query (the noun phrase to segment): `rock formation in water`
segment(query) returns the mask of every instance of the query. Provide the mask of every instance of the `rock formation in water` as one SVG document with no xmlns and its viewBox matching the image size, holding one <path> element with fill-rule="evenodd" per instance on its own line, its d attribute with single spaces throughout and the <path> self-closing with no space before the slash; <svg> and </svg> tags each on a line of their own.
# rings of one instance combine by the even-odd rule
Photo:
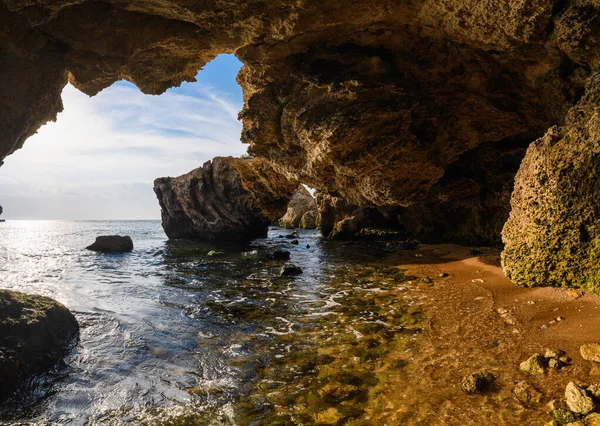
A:
<svg viewBox="0 0 600 426">
<path fill-rule="evenodd" d="M 171 0 L 128 2 L 120 0 L 35 1 L 3 0 L 0 4 L 0 94 L 2 135 L 0 139 L 0 161 L 19 147 L 44 122 L 54 119 L 62 107 L 59 94 L 67 81 L 91 96 L 122 77 L 135 83 L 145 93 L 159 94 L 169 87 L 193 79 L 197 70 L 219 53 L 235 53 L 244 64 L 238 78 L 244 93 L 242 140 L 250 144 L 250 154 L 268 160 L 276 170 L 354 208 L 352 212 L 380 215 L 408 231 L 432 240 L 489 243 L 498 242 L 502 225 L 510 211 L 509 199 L 515 171 L 527 146 L 555 125 L 559 141 L 565 133 L 580 132 L 573 152 L 584 152 L 589 161 L 554 181 L 580 188 L 593 170 L 591 125 L 578 117 L 587 81 L 600 65 L 599 4 L 589 0 L 496 0 L 353 0 L 347 1 L 315 0 L 182 2 Z M 593 273 L 581 274 L 593 252 L 595 211 L 580 208 L 579 191 L 560 187 L 561 203 L 591 214 L 558 226 L 569 240 L 580 229 L 585 246 L 569 256 L 569 262 L 551 261 L 540 254 L 541 247 L 556 255 L 570 250 L 562 234 L 553 239 L 541 234 L 546 225 L 533 223 L 535 219 L 557 222 L 563 213 L 546 204 L 552 178 L 527 193 L 517 188 L 512 204 L 516 209 L 505 233 L 507 269 L 515 281 L 532 285 L 543 281 L 536 271 L 552 265 L 557 269 L 546 283 L 581 284 L 595 279 Z M 554 146 L 547 135 L 530 149 L 523 167 L 550 167 L 564 145 Z M 342 215 L 340 229 L 351 231 L 363 219 L 354 213 L 349 221 Z M 529 238 L 522 244 L 510 229 L 518 221 Z M 538 171 L 521 169 L 519 182 L 528 182 Z M 519 248 L 532 265 L 518 264 Z M 566 151 L 563 158 L 577 158 Z"/>
<path fill-rule="evenodd" d="M 162 210 L 162 224 L 168 238 L 191 238 L 212 241 L 232 240 L 241 241 L 266 236 L 269 224 L 276 223 L 285 211 L 288 202 L 297 187 L 297 183 L 274 171 L 272 167 L 262 159 L 250 158 L 218 157 L 187 174 L 174 178 L 170 177 L 155 179 L 154 188 Z"/>
<path fill-rule="evenodd" d="M 317 206 L 316 202 L 314 198 L 303 185 L 300 184 L 289 203 L 285 214 L 278 222 L 280 226 L 287 228 L 297 228 L 312 229 L 316 228 Z"/>
<path fill-rule="evenodd" d="M 96 238 L 95 242 L 85 249 L 106 254 L 113 253 L 124 253 L 133 251 L 134 245 L 131 237 L 127 236 L 111 235 L 113 236 L 100 236 Z"/>
<path fill-rule="evenodd" d="M 79 328 L 76 319 L 66 307 L 47 297 L 32 295 L 6 290 L 0 290 L 0 400 L 9 397 L 32 375 L 41 373 L 51 368 L 62 358 L 73 339 L 77 336 Z"/>
</svg>

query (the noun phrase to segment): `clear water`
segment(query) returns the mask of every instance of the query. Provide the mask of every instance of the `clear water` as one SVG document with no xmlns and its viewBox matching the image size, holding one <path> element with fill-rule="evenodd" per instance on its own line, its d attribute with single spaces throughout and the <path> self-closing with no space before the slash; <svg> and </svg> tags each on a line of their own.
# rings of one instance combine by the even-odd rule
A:
<svg viewBox="0 0 600 426">
<path fill-rule="evenodd" d="M 73 311 L 81 326 L 80 340 L 63 363 L 48 375 L 36 379 L 25 395 L 0 407 L 0 421 L 4 424 L 114 425 L 129 424 L 309 424 L 319 411 L 331 416 L 327 409 L 338 405 L 339 401 L 310 397 L 311 386 L 333 381 L 319 378 L 340 359 L 339 370 L 356 361 L 362 372 L 338 379 L 352 382 L 351 408 L 337 415 L 360 419 L 370 365 L 381 353 L 373 349 L 402 335 L 419 333 L 409 326 L 417 321 L 418 313 L 401 309 L 386 289 L 396 288 L 405 277 L 374 264 L 396 249 L 392 244 L 342 244 L 321 240 L 317 231 L 300 231 L 299 246 L 282 237 L 291 231 L 273 228 L 266 239 L 254 241 L 250 246 L 211 246 L 199 243 L 167 241 L 158 221 L 109 222 L 13 221 L 0 224 L 0 287 L 54 297 Z M 131 235 L 135 245 L 134 253 L 118 255 L 99 255 L 84 249 L 98 235 Z M 261 254 L 276 247 L 291 250 L 292 262 L 305 270 L 303 275 L 293 278 L 278 277 L 282 263 L 269 260 Z M 241 253 L 257 249 L 259 256 L 246 256 Z M 220 255 L 207 255 L 213 249 L 225 252 Z M 357 341 L 368 341 L 368 346 L 357 346 Z"/>
</svg>

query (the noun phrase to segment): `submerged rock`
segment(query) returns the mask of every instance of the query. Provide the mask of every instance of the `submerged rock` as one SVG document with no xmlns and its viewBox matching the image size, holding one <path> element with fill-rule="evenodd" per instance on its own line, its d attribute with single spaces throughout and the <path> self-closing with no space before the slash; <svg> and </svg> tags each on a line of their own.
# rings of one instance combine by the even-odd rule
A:
<svg viewBox="0 0 600 426">
<path fill-rule="evenodd" d="M 114 235 L 112 236 L 101 236 L 97 237 L 95 242 L 91 245 L 85 248 L 88 250 L 104 253 L 122 253 L 129 252 L 133 251 L 134 247 L 132 239 L 128 236 L 122 236 Z"/>
<path fill-rule="evenodd" d="M 558 425 L 562 425 L 572 423 L 577 421 L 578 419 L 577 415 L 571 411 L 567 409 L 561 408 L 557 408 L 552 411 L 552 416 L 554 421 L 558 423 Z"/>
<path fill-rule="evenodd" d="M 589 361 L 600 362 L 600 344 L 594 343 L 589 344 L 585 344 L 580 347 L 580 351 L 581 355 L 584 359 Z"/>
<path fill-rule="evenodd" d="M 534 375 L 545 374 L 546 362 L 545 358 L 540 354 L 536 353 L 526 360 L 520 364 L 519 369 L 524 372 Z"/>
<path fill-rule="evenodd" d="M 303 185 L 300 185 L 294 194 L 288 205 L 286 213 L 279 221 L 279 225 L 286 228 L 300 228 L 312 229 L 316 228 L 317 205 L 314 198 L 306 189 Z"/>
<path fill-rule="evenodd" d="M 590 413 L 594 410 L 596 406 L 592 398 L 588 394 L 586 390 L 578 386 L 573 382 L 569 382 L 566 388 L 565 392 L 565 396 L 566 402 L 570 410 L 576 413 L 585 415 Z"/>
<path fill-rule="evenodd" d="M 280 276 L 294 276 L 302 274 L 303 272 L 301 268 L 293 264 L 288 263 L 288 264 L 283 265 L 280 271 Z"/>
<path fill-rule="evenodd" d="M 518 381 L 514 387 L 513 392 L 517 399 L 523 403 L 527 405 L 535 404 L 540 402 L 542 395 L 537 389 L 525 381 Z"/>
<path fill-rule="evenodd" d="M 477 393 L 483 393 L 493 389 L 495 385 L 495 378 L 493 374 L 488 372 L 477 372 L 479 373 L 470 374 L 464 377 L 461 382 L 461 390 L 465 393 L 470 395 Z"/>
<path fill-rule="evenodd" d="M 275 171 L 271 165 L 263 159 L 251 158 L 216 157 L 199 168 L 176 178 L 169 177 L 156 179 L 154 183 L 154 189 L 161 207 L 163 228 L 168 237 L 173 239 L 188 238 L 212 241 L 245 241 L 253 238 L 266 237 L 270 223 L 274 223 L 283 213 L 297 185 Z"/>
<path fill-rule="evenodd" d="M 77 321 L 70 311 L 61 304 L 47 297 L 27 294 L 6 290 L 0 290 L 0 400 L 9 397 L 20 387 L 29 376 L 42 373 L 55 365 L 65 353 L 71 342 L 77 335 L 79 329 Z"/>
</svg>

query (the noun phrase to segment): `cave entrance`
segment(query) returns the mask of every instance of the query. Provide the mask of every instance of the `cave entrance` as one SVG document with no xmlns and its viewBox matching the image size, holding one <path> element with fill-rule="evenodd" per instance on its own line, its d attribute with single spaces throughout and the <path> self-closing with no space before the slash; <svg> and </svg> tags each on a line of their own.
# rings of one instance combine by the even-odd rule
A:
<svg viewBox="0 0 600 426">
<path fill-rule="evenodd" d="M 25 143 L 24 147 L 6 159 L 4 166 L 0 168 L 0 202 L 5 208 L 4 217 L 11 219 L 159 219 L 160 209 L 152 188 L 153 180 L 160 176 L 177 176 L 190 171 L 216 156 L 242 156 L 248 148 L 240 142 L 241 124 L 237 118 L 243 104 L 241 88 L 235 80 L 241 64 L 234 55 L 220 55 L 198 72 L 195 83 L 185 83 L 156 96 L 142 94 L 131 82 L 120 81 L 91 98 L 69 84 L 62 91 L 64 111 L 60 113 L 56 122 L 45 125 Z"/>
</svg>

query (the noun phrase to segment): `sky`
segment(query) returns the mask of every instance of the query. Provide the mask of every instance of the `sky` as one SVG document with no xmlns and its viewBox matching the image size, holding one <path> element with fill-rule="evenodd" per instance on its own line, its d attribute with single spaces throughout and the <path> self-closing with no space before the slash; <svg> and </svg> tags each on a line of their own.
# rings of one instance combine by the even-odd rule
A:
<svg viewBox="0 0 600 426">
<path fill-rule="evenodd" d="M 241 64 L 233 55 L 220 55 L 197 74 L 197 82 L 184 84 L 158 96 L 144 95 L 130 82 L 120 81 L 91 98 L 67 84 L 62 94 L 64 111 L 58 115 L 57 121 L 46 124 L 33 136 L 26 141 L 24 147 L 7 158 L 4 166 L 0 167 L 0 205 L 5 209 L 1 219 L 34 219 L 89 220 L 118 219 L 160 219 L 160 207 L 151 186 L 155 178 L 165 176 L 177 176 L 188 172 L 216 156 L 241 156 L 248 148 L 240 142 L 241 124 L 236 118 L 243 104 L 241 89 L 235 80 Z"/>
</svg>

